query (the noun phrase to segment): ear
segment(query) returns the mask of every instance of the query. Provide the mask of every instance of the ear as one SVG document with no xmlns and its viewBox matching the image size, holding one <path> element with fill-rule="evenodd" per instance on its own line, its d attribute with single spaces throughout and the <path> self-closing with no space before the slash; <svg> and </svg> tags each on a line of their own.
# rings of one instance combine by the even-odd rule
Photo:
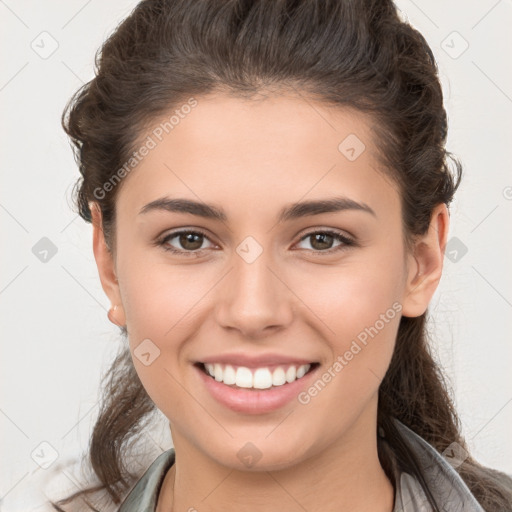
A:
<svg viewBox="0 0 512 512">
<path fill-rule="evenodd" d="M 124 309 L 122 304 L 120 290 L 116 273 L 114 255 L 106 243 L 102 226 L 102 215 L 101 210 L 96 202 L 90 202 L 89 205 L 91 211 L 93 230 L 93 251 L 97 266 L 102 287 L 106 294 L 109 298 L 112 306 L 117 306 L 115 311 L 109 311 L 109 319 L 121 327 L 126 324 Z"/>
<path fill-rule="evenodd" d="M 416 317 L 422 315 L 426 310 L 439 283 L 442 273 L 444 257 L 449 225 L 449 214 L 447 206 L 443 203 L 436 206 L 432 214 L 428 232 L 416 239 L 412 253 L 407 256 L 408 262 L 408 273 L 403 303 L 402 315 L 408 317 Z"/>
</svg>

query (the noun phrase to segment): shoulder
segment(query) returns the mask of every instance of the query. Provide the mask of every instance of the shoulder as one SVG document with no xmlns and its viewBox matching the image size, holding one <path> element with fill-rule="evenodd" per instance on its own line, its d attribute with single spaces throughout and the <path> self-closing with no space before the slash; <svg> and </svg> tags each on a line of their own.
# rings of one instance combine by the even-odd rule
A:
<svg viewBox="0 0 512 512">
<path fill-rule="evenodd" d="M 0 503 L 0 512 L 55 512 L 55 508 L 51 505 L 50 500 L 58 500 L 71 494 L 77 490 L 76 482 L 80 481 L 81 473 L 81 464 L 78 457 L 70 457 L 52 465 L 49 469 L 36 468 L 30 471 L 7 492 Z"/>
<path fill-rule="evenodd" d="M 456 512 L 485 512 L 464 481 L 452 465 L 448 456 L 444 457 L 432 446 L 426 441 L 402 423 L 395 419 L 396 425 L 404 439 L 417 458 L 425 478 L 425 482 L 437 503 L 449 504 L 449 510 Z M 426 494 L 417 479 L 408 473 L 402 472 L 397 480 L 397 499 L 403 501 L 402 510 L 405 512 L 425 509 L 430 510 Z"/>
<path fill-rule="evenodd" d="M 165 476 L 170 467 L 175 463 L 175 451 L 172 447 L 158 455 L 132 489 L 119 508 L 119 512 L 138 512 L 142 510 L 155 511 L 160 490 Z"/>
<path fill-rule="evenodd" d="M 54 463 L 49 469 L 36 468 L 32 470 L 8 491 L 0 502 L 0 512 L 55 512 L 59 509 L 54 508 L 52 503 L 68 497 L 82 489 L 98 485 L 100 481 L 80 456 L 70 456 Z M 82 500 L 75 500 L 61 507 L 67 512 L 90 512 L 90 508 L 86 506 Z M 114 512 L 118 508 L 112 503 L 106 503 L 102 502 L 102 512 Z"/>
</svg>

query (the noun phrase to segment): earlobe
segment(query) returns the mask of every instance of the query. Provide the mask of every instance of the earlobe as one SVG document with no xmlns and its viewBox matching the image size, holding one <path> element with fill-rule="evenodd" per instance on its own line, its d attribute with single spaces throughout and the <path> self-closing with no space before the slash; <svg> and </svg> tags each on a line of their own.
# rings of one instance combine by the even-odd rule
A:
<svg viewBox="0 0 512 512">
<path fill-rule="evenodd" d="M 403 301 L 402 315 L 408 317 L 416 317 L 421 315 L 425 312 L 441 278 L 444 259 L 444 254 L 449 224 L 449 212 L 444 203 L 437 206 L 432 213 L 431 220 L 427 233 L 419 237 L 415 243 L 413 253 L 409 257 L 413 264 L 409 265 L 409 270 Z"/>
<path fill-rule="evenodd" d="M 98 204 L 90 201 L 89 205 L 91 213 L 93 230 L 93 250 L 102 287 L 113 306 L 108 313 L 109 320 L 119 326 L 126 325 L 124 310 L 121 299 L 119 285 L 116 273 L 114 257 L 106 242 L 102 226 L 102 214 Z"/>
</svg>

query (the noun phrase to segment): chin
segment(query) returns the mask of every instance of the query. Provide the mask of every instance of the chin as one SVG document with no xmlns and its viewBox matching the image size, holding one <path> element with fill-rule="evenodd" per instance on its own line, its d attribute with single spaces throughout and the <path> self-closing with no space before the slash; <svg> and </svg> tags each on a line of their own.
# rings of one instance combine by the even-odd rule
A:
<svg viewBox="0 0 512 512">
<path fill-rule="evenodd" d="M 266 439 L 264 436 L 259 439 L 253 441 L 232 439 L 227 443 L 220 443 L 219 449 L 212 451 L 212 445 L 206 447 L 208 456 L 219 464 L 238 471 L 248 471 L 255 472 L 284 470 L 292 467 L 300 463 L 305 457 L 305 452 L 306 448 L 303 442 L 288 443 L 284 446 L 280 439 L 272 440 Z"/>
</svg>

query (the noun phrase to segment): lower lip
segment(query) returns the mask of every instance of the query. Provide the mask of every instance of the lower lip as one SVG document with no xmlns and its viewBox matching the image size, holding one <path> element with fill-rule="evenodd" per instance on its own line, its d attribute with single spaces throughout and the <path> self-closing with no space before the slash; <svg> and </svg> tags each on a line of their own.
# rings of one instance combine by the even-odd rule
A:
<svg viewBox="0 0 512 512">
<path fill-rule="evenodd" d="M 210 393 L 218 402 L 234 411 L 249 414 L 260 414 L 274 411 L 282 407 L 297 397 L 302 390 L 309 385 L 309 383 L 318 370 L 319 366 L 315 367 L 301 378 L 281 386 L 259 390 L 243 388 L 234 388 L 216 380 L 207 374 L 200 368 L 196 364 L 194 367 Z"/>
</svg>

